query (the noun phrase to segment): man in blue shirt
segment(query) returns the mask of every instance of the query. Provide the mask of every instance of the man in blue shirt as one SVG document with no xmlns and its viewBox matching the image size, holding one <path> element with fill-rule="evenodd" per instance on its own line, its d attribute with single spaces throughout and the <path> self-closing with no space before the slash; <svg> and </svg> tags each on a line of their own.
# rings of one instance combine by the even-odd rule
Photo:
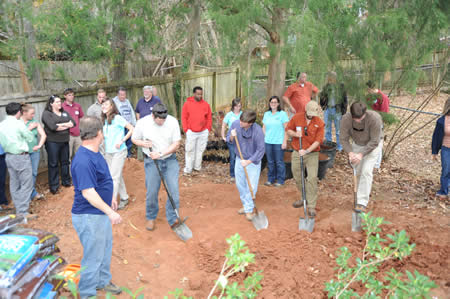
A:
<svg viewBox="0 0 450 299">
<path fill-rule="evenodd" d="M 154 105 L 161 102 L 160 98 L 155 95 L 154 96 L 152 92 L 154 87 L 150 86 L 145 86 L 144 85 L 143 90 L 144 97 L 140 99 L 139 100 L 136 106 L 136 111 L 135 109 L 137 121 L 138 120 L 146 116 L 152 114 L 152 112 Z"/>
<path fill-rule="evenodd" d="M 227 141 L 236 145 L 235 138 L 237 138 L 242 152 L 243 160 L 241 160 L 237 146 L 235 150 L 236 154 L 235 171 L 236 183 L 243 206 L 238 212 L 240 214 L 245 214 L 247 219 L 251 221 L 255 215 L 254 211 L 254 203 L 245 175 L 244 166 L 247 170 L 250 182 L 255 196 L 257 192 L 261 168 L 261 161 L 264 155 L 265 150 L 264 135 L 261 127 L 255 123 L 256 119 L 256 112 L 252 110 L 246 110 L 241 114 L 240 119 L 233 122 L 230 129 L 227 137 Z"/>
<path fill-rule="evenodd" d="M 121 116 L 129 123 L 134 127 L 136 124 L 136 116 L 132 105 L 128 99 L 127 100 L 126 89 L 123 87 L 119 87 L 118 93 L 116 97 L 115 96 L 113 100 Z M 128 153 L 127 158 L 131 157 L 131 151 L 132 145 L 131 138 L 129 138 L 126 142 Z M 125 129 L 124 135 L 127 135 L 128 131 L 125 127 L 124 131 Z"/>
<path fill-rule="evenodd" d="M 82 143 L 73 160 L 71 170 L 75 194 L 72 210 L 72 222 L 83 247 L 83 257 L 81 263 L 83 270 L 80 275 L 79 290 L 81 298 L 96 296 L 97 290 L 104 290 L 113 294 L 120 294 L 122 290 L 111 282 L 111 276 L 110 267 L 112 251 L 112 224 L 119 224 L 122 220 L 120 215 L 116 212 L 117 202 L 113 197 L 113 182 L 106 162 L 99 150 L 99 146 L 103 142 L 102 125 L 101 121 L 95 117 L 83 117 L 80 122 L 80 135 Z"/>
</svg>

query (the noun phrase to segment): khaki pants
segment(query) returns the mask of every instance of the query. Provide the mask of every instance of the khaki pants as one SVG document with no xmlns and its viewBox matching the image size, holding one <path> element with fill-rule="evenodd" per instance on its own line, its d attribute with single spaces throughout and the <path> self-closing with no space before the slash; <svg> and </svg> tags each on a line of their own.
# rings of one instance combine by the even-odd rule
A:
<svg viewBox="0 0 450 299">
<path fill-rule="evenodd" d="M 303 163 L 308 175 L 305 180 L 305 184 L 307 204 L 308 208 L 315 208 L 317 200 L 318 180 L 319 153 L 320 152 L 313 152 L 303 156 Z M 302 192 L 301 168 L 300 165 L 300 157 L 299 152 L 294 150 L 292 154 L 291 169 L 299 191 Z"/>
<path fill-rule="evenodd" d="M 382 150 L 383 142 L 380 142 L 378 146 L 371 152 L 368 155 L 364 156 L 360 163 L 356 167 L 356 172 L 358 184 L 357 195 L 357 203 L 364 206 L 368 206 L 370 196 L 373 178 L 373 169 L 379 158 L 379 156 Z M 363 152 L 366 146 L 360 146 L 354 143 L 352 144 L 353 152 L 358 153 Z"/>
<path fill-rule="evenodd" d="M 114 153 L 106 153 L 104 157 L 108 165 L 113 182 L 114 189 L 113 190 L 113 198 L 117 198 L 118 194 L 120 198 L 116 201 L 127 200 L 129 197 L 126 190 L 126 186 L 123 177 L 122 173 L 125 161 L 127 157 L 127 149 L 122 150 L 122 151 Z"/>
<path fill-rule="evenodd" d="M 82 144 L 80 136 L 70 136 L 69 145 L 69 159 L 72 159 L 74 154 L 76 153 L 78 149 L 81 145 Z"/>
</svg>

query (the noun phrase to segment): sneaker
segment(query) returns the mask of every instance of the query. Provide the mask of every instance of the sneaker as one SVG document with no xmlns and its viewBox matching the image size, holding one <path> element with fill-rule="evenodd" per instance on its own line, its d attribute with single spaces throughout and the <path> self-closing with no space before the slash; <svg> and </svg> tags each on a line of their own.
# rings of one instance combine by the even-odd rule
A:
<svg viewBox="0 0 450 299">
<path fill-rule="evenodd" d="M 439 197 L 441 199 L 445 199 L 449 196 L 440 192 L 437 192 L 436 195 L 436 197 Z"/>
<path fill-rule="evenodd" d="M 309 217 L 314 218 L 316 216 L 316 212 L 315 208 L 308 208 L 308 213 Z"/>
<path fill-rule="evenodd" d="M 40 193 L 36 193 L 38 194 L 32 199 L 35 200 L 41 200 L 45 199 L 44 195 Z"/>
<path fill-rule="evenodd" d="M 251 212 L 253 213 L 246 213 L 245 215 L 247 220 L 252 221 L 255 216 L 255 213 Z"/>
<path fill-rule="evenodd" d="M 272 183 L 268 181 L 267 181 L 263 184 L 266 186 L 272 186 Z"/>
<path fill-rule="evenodd" d="M 277 183 L 273 184 L 274 187 L 279 187 L 283 186 L 283 184 Z"/>
<path fill-rule="evenodd" d="M 59 189 L 56 189 L 52 190 L 51 188 L 50 193 L 54 195 L 55 195 L 59 193 Z"/>
<path fill-rule="evenodd" d="M 192 172 L 183 172 L 183 175 L 188 177 L 192 176 Z"/>
<path fill-rule="evenodd" d="M 150 231 L 153 231 L 155 228 L 155 221 L 153 220 L 148 220 L 147 222 L 146 229 Z"/>
<path fill-rule="evenodd" d="M 298 200 L 296 201 L 291 205 L 295 208 L 299 208 L 303 207 L 303 200 Z"/>
<path fill-rule="evenodd" d="M 236 178 L 235 180 L 235 177 L 231 177 L 230 180 L 231 182 L 235 182 Z"/>
<path fill-rule="evenodd" d="M 245 211 L 243 206 L 242 208 L 238 210 L 238 214 L 241 215 L 245 214 Z"/>
<path fill-rule="evenodd" d="M 121 288 L 117 286 L 111 282 L 109 284 L 101 288 L 96 289 L 99 290 L 103 290 L 108 293 L 110 293 L 116 295 L 121 294 L 122 292 Z"/>
<path fill-rule="evenodd" d="M 124 200 L 121 199 L 118 206 L 118 210 L 122 210 L 128 205 L 129 201 L 128 199 Z"/>
</svg>

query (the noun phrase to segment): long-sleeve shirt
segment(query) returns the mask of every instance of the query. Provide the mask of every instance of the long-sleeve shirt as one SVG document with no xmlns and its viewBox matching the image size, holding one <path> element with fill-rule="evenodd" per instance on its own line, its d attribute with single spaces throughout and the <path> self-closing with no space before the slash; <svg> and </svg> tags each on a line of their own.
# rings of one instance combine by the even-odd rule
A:
<svg viewBox="0 0 450 299">
<path fill-rule="evenodd" d="M 372 105 L 372 108 L 373 110 L 382 112 L 389 113 L 389 107 L 390 101 L 387 95 L 386 95 L 380 91 L 378 91 L 376 96 L 377 96 L 376 100 L 375 101 Z"/>
<path fill-rule="evenodd" d="M 183 131 L 186 132 L 190 130 L 194 132 L 201 132 L 207 129 L 211 132 L 212 126 L 212 114 L 211 109 L 208 103 L 202 99 L 200 101 L 196 101 L 194 97 L 189 97 L 184 104 L 182 110 L 182 123 Z"/>
<path fill-rule="evenodd" d="M 244 160 L 250 160 L 254 164 L 259 164 L 263 157 L 265 152 L 264 134 L 261 127 L 255 123 L 251 125 L 248 129 L 244 129 L 240 127 L 240 120 L 234 121 L 229 130 L 227 136 L 227 141 L 233 143 L 235 147 L 235 151 L 237 156 L 239 157 L 239 152 L 235 140 L 231 141 L 231 137 L 230 134 L 231 130 L 236 129 L 237 136 L 240 147 L 242 154 Z"/>
<path fill-rule="evenodd" d="M 4 152 L 11 154 L 18 154 L 27 153 L 29 149 L 28 142 L 33 141 L 34 137 L 33 133 L 27 128 L 22 120 L 18 120 L 16 117 L 8 115 L 5 120 L 0 123 L 0 143 L 3 148 Z"/>
<path fill-rule="evenodd" d="M 381 116 L 376 111 L 366 111 L 366 117 L 359 123 L 353 120 L 350 112 L 345 114 L 341 119 L 340 130 L 340 141 L 344 150 L 348 153 L 353 151 L 350 142 L 350 136 L 355 144 L 366 147 L 362 153 L 364 157 L 376 148 L 383 137 L 382 124 Z"/>
<path fill-rule="evenodd" d="M 47 136 L 47 141 L 54 142 L 69 142 L 70 138 L 69 129 L 58 131 L 57 130 L 58 127 L 57 124 L 66 123 L 70 121 L 75 125 L 75 122 L 68 113 L 63 110 L 60 116 L 53 112 L 48 110 L 44 110 L 42 114 L 41 120 L 44 125 L 44 130 Z"/>
<path fill-rule="evenodd" d="M 441 149 L 443 144 L 443 141 L 445 133 L 445 120 L 446 116 L 444 115 L 437 120 L 435 128 L 432 137 L 432 153 L 433 155 L 437 155 Z"/>
</svg>

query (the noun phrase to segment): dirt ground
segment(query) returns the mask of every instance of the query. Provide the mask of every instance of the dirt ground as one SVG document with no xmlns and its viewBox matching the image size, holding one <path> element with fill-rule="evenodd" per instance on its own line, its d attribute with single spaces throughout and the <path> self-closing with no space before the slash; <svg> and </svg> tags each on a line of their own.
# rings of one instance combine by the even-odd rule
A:
<svg viewBox="0 0 450 299">
<path fill-rule="evenodd" d="M 334 168 L 328 170 L 326 178 L 320 182 L 315 230 L 312 234 L 298 231 L 299 217 L 303 215 L 303 210 L 292 208 L 291 203 L 301 197 L 292 180 L 287 181 L 285 186 L 278 188 L 264 186 L 266 171 L 261 176 L 256 202 L 260 210 L 264 210 L 269 220 L 269 229 L 257 232 L 251 223 L 236 213 L 241 206 L 236 186 L 227 180 L 228 164 L 205 162 L 202 172 L 193 177 L 180 176 L 181 214 L 189 217 L 187 223 L 195 236 L 186 243 L 181 242 L 167 224 L 164 210 L 166 198 L 165 192 L 160 191 L 160 211 L 156 223 L 157 227 L 154 232 L 145 231 L 145 195 L 143 162 L 131 158 L 125 163 L 124 178 L 132 201 L 126 209 L 120 212 L 124 223 L 113 227 L 114 239 L 112 265 L 113 281 L 134 291 L 143 285 L 146 298 L 161 298 L 176 288 L 184 288 L 185 294 L 197 298 L 206 298 L 222 266 L 227 245 L 225 239 L 238 232 L 246 242 L 251 252 L 256 255 L 255 264 L 250 267 L 249 272 L 263 270 L 262 289 L 257 298 L 326 298 L 325 282 L 334 278 L 337 249 L 346 245 L 355 256 L 363 247 L 363 234 L 351 232 L 352 187 L 351 170 L 347 165 L 345 155 L 338 152 Z M 399 271 L 415 269 L 433 279 L 440 286 L 432 293 L 439 298 L 450 298 L 450 233 L 449 201 L 441 201 L 432 196 L 438 186 L 440 163 L 431 165 L 429 149 L 433 125 L 421 134 L 428 139 L 424 145 L 420 138 L 413 142 L 420 143 L 420 150 L 412 153 L 398 153 L 375 174 L 372 195 L 369 207 L 375 216 L 381 216 L 391 223 L 383 226 L 386 232 L 405 230 L 417 246 L 412 255 L 401 262 L 389 263 Z M 47 193 L 45 200 L 33 204 L 33 211 L 40 216 L 30 226 L 54 232 L 60 237 L 61 254 L 69 263 L 79 263 L 82 256 L 82 248 L 71 223 L 71 207 L 73 199 L 73 188 L 63 188 L 61 193 L 55 196 Z M 445 98 L 441 97 L 433 109 L 439 111 Z"/>
</svg>

